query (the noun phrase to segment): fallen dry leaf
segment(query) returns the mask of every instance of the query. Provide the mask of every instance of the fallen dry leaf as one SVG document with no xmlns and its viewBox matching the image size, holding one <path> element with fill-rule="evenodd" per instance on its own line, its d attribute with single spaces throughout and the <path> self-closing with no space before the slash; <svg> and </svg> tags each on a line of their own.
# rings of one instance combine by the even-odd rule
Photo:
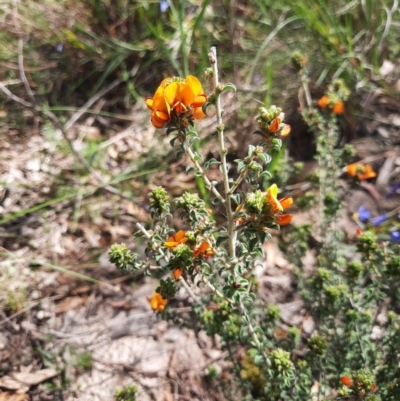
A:
<svg viewBox="0 0 400 401">
<path fill-rule="evenodd" d="M 18 393 L 2 392 L 4 393 L 0 393 L 0 401 L 28 401 L 29 399 L 29 398 L 28 394 L 23 393 L 23 394 Z"/>
<path fill-rule="evenodd" d="M 58 375 L 58 372 L 53 369 L 48 368 L 50 369 L 44 369 L 29 373 L 27 372 L 14 372 L 11 374 L 13 378 L 19 382 L 29 386 L 34 385 L 36 385 L 45 381 Z"/>
<path fill-rule="evenodd" d="M 57 305 L 55 309 L 56 314 L 63 313 L 76 308 L 81 305 L 84 301 L 84 299 L 78 296 L 73 296 L 75 297 L 69 297 L 64 300 Z"/>
<path fill-rule="evenodd" d="M 29 387 L 18 381 L 14 379 L 9 376 L 3 376 L 0 380 L 0 388 L 3 388 L 9 390 L 17 390 L 21 392 L 27 392 L 29 389 Z"/>
</svg>

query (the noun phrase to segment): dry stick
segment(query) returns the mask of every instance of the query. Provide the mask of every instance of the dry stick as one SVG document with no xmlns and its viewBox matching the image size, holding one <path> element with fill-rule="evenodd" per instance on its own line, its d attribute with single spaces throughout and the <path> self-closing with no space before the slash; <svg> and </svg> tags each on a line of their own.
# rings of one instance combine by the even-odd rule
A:
<svg viewBox="0 0 400 401">
<path fill-rule="evenodd" d="M 20 77 L 24 85 L 26 91 L 33 104 L 36 104 L 36 100 L 34 96 L 30 86 L 27 80 L 24 68 L 23 59 L 23 45 L 24 45 L 22 36 L 20 37 L 18 41 L 18 64 Z"/>
<path fill-rule="evenodd" d="M 76 112 L 73 115 L 65 124 L 65 128 L 67 131 L 80 119 L 83 114 L 85 114 L 88 109 L 103 96 L 110 91 L 123 82 L 123 80 L 121 79 L 116 79 L 116 80 L 112 82 L 94 95 Z"/>
</svg>

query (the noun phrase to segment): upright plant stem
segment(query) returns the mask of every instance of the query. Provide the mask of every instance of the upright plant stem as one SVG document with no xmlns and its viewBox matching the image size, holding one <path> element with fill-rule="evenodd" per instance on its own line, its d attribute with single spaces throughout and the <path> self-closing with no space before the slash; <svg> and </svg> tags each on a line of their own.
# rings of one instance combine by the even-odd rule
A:
<svg viewBox="0 0 400 401">
<path fill-rule="evenodd" d="M 226 158 L 227 150 L 224 143 L 224 126 L 222 116 L 223 111 L 220 94 L 218 69 L 216 49 L 215 47 L 211 47 L 211 51 L 209 54 L 209 58 L 213 72 L 213 83 L 216 100 L 215 101 L 217 116 L 217 122 L 218 140 L 221 158 L 221 170 L 223 178 L 225 197 L 225 206 L 228 222 L 228 237 L 230 258 L 234 258 L 236 255 L 236 240 L 237 236 L 233 219 L 233 215 L 230 194 L 230 189 L 227 163 Z"/>
<path fill-rule="evenodd" d="M 217 116 L 217 122 L 218 140 L 221 158 L 221 170 L 223 177 L 226 213 L 228 221 L 228 231 L 229 253 L 232 259 L 236 257 L 236 247 L 237 233 L 235 230 L 235 225 L 233 219 L 233 214 L 231 201 L 231 197 L 232 192 L 229 183 L 228 168 L 226 160 L 227 149 L 225 148 L 224 139 L 224 126 L 222 116 L 223 112 L 220 94 L 221 94 L 221 90 L 219 82 L 216 47 L 212 47 L 208 57 L 211 64 L 213 72 L 213 82 L 215 97 L 216 97 L 215 101 Z M 253 326 L 245 306 L 241 300 L 238 302 L 239 310 L 246 323 L 248 331 L 254 342 L 261 353 L 267 365 L 271 367 L 271 362 L 261 345 Z M 232 273 L 236 274 L 234 269 L 232 267 Z"/>
</svg>

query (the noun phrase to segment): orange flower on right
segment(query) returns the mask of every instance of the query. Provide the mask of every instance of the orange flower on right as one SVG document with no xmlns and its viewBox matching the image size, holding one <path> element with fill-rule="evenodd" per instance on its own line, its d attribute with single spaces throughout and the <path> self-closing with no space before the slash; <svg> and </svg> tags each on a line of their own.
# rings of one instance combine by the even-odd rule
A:
<svg viewBox="0 0 400 401">
<path fill-rule="evenodd" d="M 281 214 L 284 210 L 289 207 L 293 204 L 293 199 L 290 197 L 286 197 L 279 200 L 277 198 L 278 192 L 278 188 L 276 184 L 272 184 L 267 190 L 266 193 L 267 201 L 270 206 L 271 210 L 276 216 L 276 221 L 280 226 L 289 224 L 292 219 L 292 215 L 288 214 Z"/>
<path fill-rule="evenodd" d="M 355 163 L 348 165 L 345 170 L 350 176 L 358 178 L 361 182 L 368 179 L 375 178 L 377 174 L 376 173 L 369 164 L 368 164 Z"/>
</svg>

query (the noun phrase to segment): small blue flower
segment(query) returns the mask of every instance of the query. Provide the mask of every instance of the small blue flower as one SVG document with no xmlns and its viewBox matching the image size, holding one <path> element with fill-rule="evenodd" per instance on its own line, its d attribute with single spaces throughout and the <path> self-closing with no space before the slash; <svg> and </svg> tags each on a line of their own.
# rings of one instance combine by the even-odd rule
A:
<svg viewBox="0 0 400 401">
<path fill-rule="evenodd" d="M 166 12 L 169 7 L 168 1 L 164 0 L 161 0 L 160 3 L 160 10 L 162 13 Z"/>
<path fill-rule="evenodd" d="M 62 53 L 63 49 L 63 43 L 58 43 L 56 46 L 56 51 L 60 53 Z"/>
<path fill-rule="evenodd" d="M 392 232 L 390 236 L 392 241 L 395 242 L 400 242 L 400 231 L 395 231 L 393 232 Z"/>
<path fill-rule="evenodd" d="M 389 192 L 387 196 L 387 198 L 389 198 L 393 196 L 400 188 L 400 183 L 396 183 L 398 184 L 395 184 L 389 188 Z"/>
<path fill-rule="evenodd" d="M 377 226 L 378 226 L 387 220 L 387 215 L 383 214 L 385 215 L 381 215 L 372 220 L 372 226 L 376 227 Z"/>
<path fill-rule="evenodd" d="M 358 217 L 360 221 L 364 223 L 368 221 L 369 220 L 371 216 L 371 212 L 365 207 L 364 206 L 360 206 L 360 207 L 358 210 Z"/>
</svg>

